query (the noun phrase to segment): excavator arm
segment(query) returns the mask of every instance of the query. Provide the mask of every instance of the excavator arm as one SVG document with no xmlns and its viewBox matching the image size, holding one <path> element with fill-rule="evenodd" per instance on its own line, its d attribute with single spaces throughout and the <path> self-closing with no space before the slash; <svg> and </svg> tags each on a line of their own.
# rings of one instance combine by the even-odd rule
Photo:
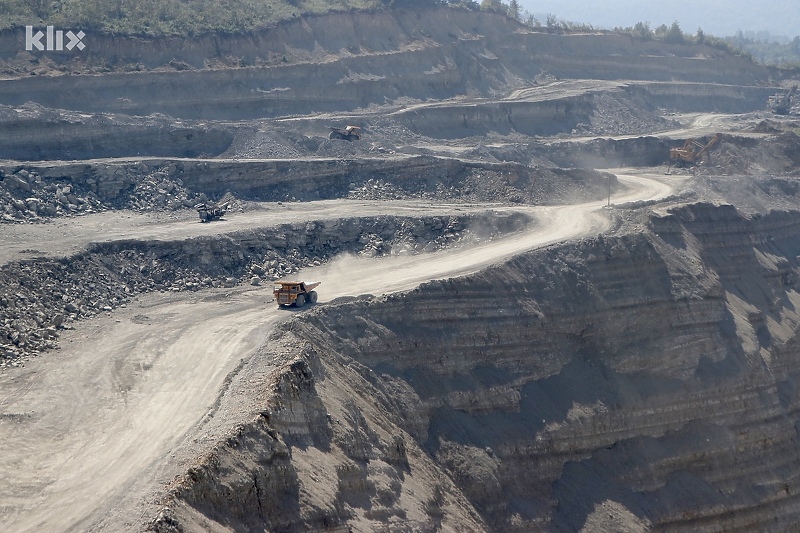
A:
<svg viewBox="0 0 800 533">
<path fill-rule="evenodd" d="M 704 156 L 709 150 L 719 142 L 721 135 L 720 133 L 717 133 L 708 144 L 707 144 L 695 155 L 695 160 L 698 160 Z"/>
</svg>

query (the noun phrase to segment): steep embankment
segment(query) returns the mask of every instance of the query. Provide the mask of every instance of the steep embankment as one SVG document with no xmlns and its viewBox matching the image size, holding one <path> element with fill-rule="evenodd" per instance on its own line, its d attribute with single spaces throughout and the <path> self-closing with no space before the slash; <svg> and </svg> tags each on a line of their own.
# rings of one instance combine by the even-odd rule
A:
<svg viewBox="0 0 800 533">
<path fill-rule="evenodd" d="M 258 390 L 260 417 L 242 426 L 175 486 L 171 505 L 152 526 L 158 531 L 174 531 L 176 524 L 304 530 L 368 530 L 392 524 L 400 527 L 507 530 L 554 529 L 603 531 L 652 527 L 673 531 L 785 531 L 800 524 L 797 442 L 800 368 L 797 364 L 800 295 L 797 291 L 800 215 L 777 213 L 746 219 L 729 206 L 699 204 L 652 216 L 652 233 L 590 240 L 530 253 L 464 279 L 435 282 L 399 296 L 329 306 L 295 319 L 275 332 L 261 357 L 284 362 L 280 376 L 251 381 Z"/>
<path fill-rule="evenodd" d="M 343 198 L 374 200 L 418 198 L 441 201 L 497 202 L 502 201 L 546 205 L 576 203 L 603 195 L 614 180 L 609 174 L 587 169 L 534 168 L 516 163 L 465 162 L 450 158 L 397 156 L 389 158 L 363 158 L 348 160 L 325 158 L 296 160 L 278 159 L 244 161 L 227 159 L 179 160 L 151 159 L 0 165 L 0 222 L 39 221 L 53 217 L 85 214 L 117 208 L 127 208 L 142 211 L 187 209 L 199 202 L 220 201 L 232 198 L 262 201 L 306 201 Z"/>
<path fill-rule="evenodd" d="M 732 194 L 738 205 L 748 203 L 747 196 L 752 197 L 757 193 L 752 186 L 767 187 L 764 183 L 785 181 L 784 177 L 797 173 L 800 156 L 800 136 L 790 131 L 776 135 L 753 136 L 749 135 L 721 134 L 720 141 L 711 154 L 694 169 L 694 173 L 701 173 L 718 183 L 718 189 Z M 576 166 L 593 168 L 638 167 L 648 167 L 666 165 L 670 148 L 676 147 L 677 142 L 668 138 L 652 136 L 642 136 L 615 139 L 605 138 L 551 141 L 533 145 L 535 152 L 560 166 L 569 167 Z M 767 211 L 783 199 L 795 196 L 796 192 L 790 179 L 781 190 L 762 206 Z M 703 145 L 713 140 L 713 134 L 698 134 L 693 137 Z M 747 177 L 743 180 L 730 179 L 730 175 Z"/>
<path fill-rule="evenodd" d="M 130 239 L 92 243 L 87 249 L 63 258 L 38 258 L 4 264 L 0 271 L 0 368 L 19 365 L 22 358 L 56 347 L 62 329 L 74 321 L 88 318 L 128 303 L 137 295 L 154 291 L 193 291 L 210 287 L 232 287 L 239 283 L 261 284 L 293 274 L 303 267 L 323 263 L 337 255 L 350 253 L 373 257 L 397 253 L 415 253 L 436 250 L 459 241 L 468 229 L 483 238 L 521 230 L 530 220 L 523 214 L 478 213 L 466 215 L 419 217 L 365 217 L 295 223 L 181 240 L 142 240 Z"/>
<path fill-rule="evenodd" d="M 4 32 L 0 37 L 0 60 L 17 65 L 21 75 L 40 68 L 40 75 L 0 81 L 0 103 L 14 106 L 31 100 L 48 107 L 132 114 L 164 113 L 182 118 L 251 118 L 350 110 L 397 101 L 441 99 L 462 95 L 489 96 L 532 85 L 539 74 L 568 79 L 675 81 L 752 85 L 770 80 L 770 70 L 716 48 L 639 40 L 623 35 L 601 33 L 561 35 L 529 28 L 501 15 L 448 8 L 417 11 L 356 12 L 304 17 L 252 35 L 217 35 L 188 39 L 151 39 L 90 35 L 86 50 L 80 54 L 53 53 L 44 55 L 45 60 L 24 51 L 24 31 Z M 47 66 L 61 67 L 73 74 L 102 66 L 126 72 L 64 76 L 54 85 Z"/>
</svg>

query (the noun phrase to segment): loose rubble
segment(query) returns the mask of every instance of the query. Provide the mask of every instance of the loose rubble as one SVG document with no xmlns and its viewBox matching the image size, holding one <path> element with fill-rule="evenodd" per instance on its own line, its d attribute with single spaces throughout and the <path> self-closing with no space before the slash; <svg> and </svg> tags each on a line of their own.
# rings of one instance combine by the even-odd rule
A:
<svg viewBox="0 0 800 533">
<path fill-rule="evenodd" d="M 80 181 L 68 176 L 55 178 L 42 175 L 40 171 L 20 168 L 11 173 L 0 171 L 0 223 L 41 222 L 54 218 L 86 215 L 114 209 L 127 209 L 139 212 L 172 211 L 191 209 L 199 202 L 208 202 L 209 198 L 205 193 L 192 191 L 185 186 L 180 176 L 182 168 L 175 163 L 169 163 L 154 169 L 144 165 L 122 168 L 110 169 L 111 181 L 103 175 L 104 168 L 100 167 L 87 171 Z M 223 199 L 240 207 L 245 204 L 232 195 L 228 195 Z M 114 189 L 103 188 L 106 183 L 114 183 Z"/>
<path fill-rule="evenodd" d="M 92 245 L 90 249 L 73 257 L 58 260 L 36 259 L 7 265 L 0 270 L 0 367 L 22 365 L 23 358 L 57 347 L 59 332 L 76 321 L 107 312 L 127 303 L 138 294 L 154 291 L 194 291 L 206 288 L 233 287 L 240 284 L 260 285 L 292 274 L 304 267 L 322 265 L 337 254 L 350 253 L 371 257 L 397 253 L 429 252 L 454 244 L 469 235 L 465 230 L 478 219 L 484 238 L 522 228 L 528 221 L 522 215 L 498 215 L 483 216 L 404 218 L 381 217 L 288 225 L 251 232 L 162 243 L 130 242 Z"/>
</svg>

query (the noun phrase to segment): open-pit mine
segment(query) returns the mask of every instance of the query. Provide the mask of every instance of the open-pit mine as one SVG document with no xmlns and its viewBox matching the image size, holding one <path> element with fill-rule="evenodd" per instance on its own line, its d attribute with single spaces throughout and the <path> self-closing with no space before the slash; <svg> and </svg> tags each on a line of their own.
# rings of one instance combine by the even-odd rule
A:
<svg viewBox="0 0 800 533">
<path fill-rule="evenodd" d="M 90 35 L 82 54 L 24 51 L 24 31 L 0 32 L 0 530 L 11 532 L 368 532 L 377 531 L 773 532 L 800 530 L 800 117 L 770 113 L 768 98 L 800 77 L 705 44 L 673 44 L 609 32 L 564 33 L 529 27 L 497 13 L 441 8 L 303 16 L 250 35 L 203 35 L 194 38 Z M 272 293 L 276 280 L 319 281 L 317 303 L 279 308 Z M 201 224 L 196 205 L 221 210 Z M 670 156 L 684 146 L 696 161 Z M 336 132 L 357 125 L 358 139 Z"/>
</svg>

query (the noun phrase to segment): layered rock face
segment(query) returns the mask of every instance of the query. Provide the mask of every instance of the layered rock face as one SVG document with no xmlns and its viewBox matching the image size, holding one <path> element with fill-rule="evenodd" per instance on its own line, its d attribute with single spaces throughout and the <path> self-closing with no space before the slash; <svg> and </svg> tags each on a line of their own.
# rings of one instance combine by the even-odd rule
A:
<svg viewBox="0 0 800 533">
<path fill-rule="evenodd" d="M 733 207 L 698 204 L 652 215 L 651 233 L 589 240 L 530 253 L 466 278 L 431 283 L 406 294 L 326 306 L 292 320 L 273 335 L 260 357 L 282 367 L 279 377 L 251 383 L 255 421 L 239 429 L 234 441 L 220 444 L 173 492 L 173 505 L 152 527 L 165 531 L 177 524 L 205 523 L 208 528 L 241 525 L 291 530 L 404 530 L 579 531 L 788 531 L 800 526 L 798 433 L 798 336 L 800 295 L 797 291 L 800 215 L 782 212 L 745 219 Z M 280 510 L 264 509 L 263 504 L 283 501 Z M 257 459 L 265 448 L 272 450 L 268 459 Z"/>
<path fill-rule="evenodd" d="M 353 12 L 301 18 L 251 36 L 213 36 L 195 39 L 136 39 L 94 35 L 82 55 L 60 54 L 48 56 L 58 70 L 91 72 L 93 68 L 113 68 L 124 72 L 95 76 L 63 76 L 55 87 L 46 76 L 30 76 L 0 81 L 0 103 L 17 106 L 31 100 L 49 107 L 143 115 L 156 112 L 184 118 L 254 118 L 327 111 L 345 111 L 398 99 L 442 99 L 460 95 L 491 95 L 529 84 L 542 73 L 565 79 L 676 81 L 753 85 L 776 74 L 752 62 L 709 47 L 650 42 L 612 34 L 558 35 L 535 30 L 500 15 L 447 8 L 418 11 Z M 20 31 L 0 34 L 0 60 L 13 62 L 24 48 Z M 179 69 L 171 72 L 152 72 L 165 67 Z"/>
<path fill-rule="evenodd" d="M 270 201 L 305 201 L 340 198 L 375 200 L 414 198 L 438 201 L 462 200 L 478 202 L 510 201 L 517 203 L 547 204 L 574 203 L 589 200 L 605 193 L 610 179 L 614 188 L 618 186 L 616 178 L 601 172 L 579 168 L 564 169 L 535 167 L 514 163 L 462 162 L 454 159 L 423 156 L 397 156 L 390 159 L 365 158 L 352 160 L 332 159 L 239 161 L 146 159 L 114 162 L 82 162 L 0 165 L 0 223 L 83 214 L 115 208 L 128 208 L 140 211 L 191 209 L 196 203 L 233 197 L 240 199 Z"/>
<path fill-rule="evenodd" d="M 126 240 L 93 244 L 85 251 L 66 258 L 37 258 L 0 266 L 0 368 L 19 365 L 22 358 L 56 346 L 61 329 L 76 320 L 87 318 L 127 303 L 136 295 L 152 291 L 194 291 L 209 287 L 232 287 L 238 283 L 262 284 L 295 273 L 302 267 L 318 265 L 340 254 L 356 254 L 369 257 L 437 250 L 468 237 L 470 227 L 488 238 L 522 229 L 531 221 L 524 214 L 483 214 L 447 217 L 397 218 L 388 216 L 356 218 L 289 224 L 254 231 L 234 232 L 226 235 L 171 241 L 146 241 Z"/>
<path fill-rule="evenodd" d="M 135 156 L 135 155 L 192 157 L 217 155 L 229 147 L 233 139 L 233 133 L 222 128 L 200 123 L 177 121 L 164 116 L 137 117 L 102 114 L 91 115 L 46 109 L 29 103 L 18 108 L 0 107 L 0 137 L 3 141 L 2 156 L 9 159 L 32 160 L 60 159 L 71 160 L 104 157 Z"/>
</svg>

